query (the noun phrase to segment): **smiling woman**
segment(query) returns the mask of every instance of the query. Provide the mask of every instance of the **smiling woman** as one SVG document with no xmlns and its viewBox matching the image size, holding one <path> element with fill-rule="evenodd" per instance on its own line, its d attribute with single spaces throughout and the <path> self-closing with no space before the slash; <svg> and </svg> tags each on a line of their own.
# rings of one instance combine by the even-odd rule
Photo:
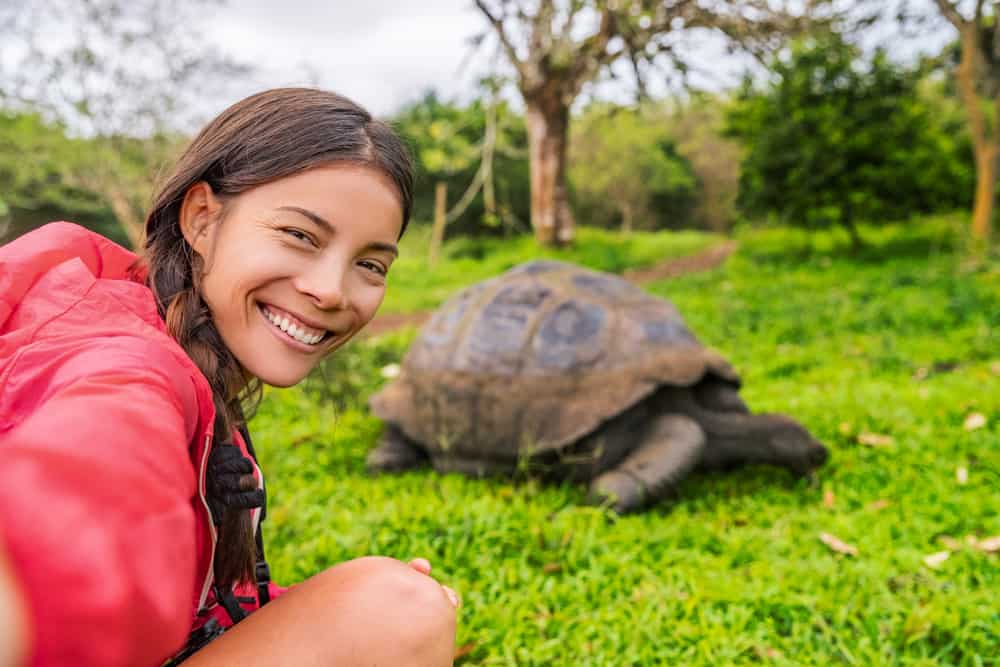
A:
<svg viewBox="0 0 1000 667">
<path fill-rule="evenodd" d="M 189 189 L 180 212 L 180 225 L 186 241 L 204 261 L 201 290 L 223 342 L 249 374 L 270 385 L 286 387 L 300 382 L 323 356 L 341 346 L 372 319 L 384 296 L 387 272 L 398 252 L 395 245 L 402 228 L 400 199 L 391 181 L 369 167 L 348 164 L 319 167 L 259 186 L 225 205 L 203 182 Z"/>
<path fill-rule="evenodd" d="M 15 593 L 13 628 L 24 627 L 21 664 L 129 665 L 226 664 L 446 665 L 452 663 L 457 595 L 431 578 L 428 561 L 364 558 L 337 565 L 286 591 L 270 583 L 259 528 L 265 499 L 262 473 L 256 465 L 243 418 L 262 384 L 293 386 L 370 321 L 384 298 L 386 281 L 412 206 L 412 174 L 405 148 L 391 130 L 355 104 L 333 93 L 309 89 L 278 89 L 251 96 L 223 112 L 194 139 L 159 192 L 147 218 L 145 246 L 141 258 L 76 225 L 55 222 L 0 248 L 0 449 L 0 556 L 9 559 Z"/>
</svg>

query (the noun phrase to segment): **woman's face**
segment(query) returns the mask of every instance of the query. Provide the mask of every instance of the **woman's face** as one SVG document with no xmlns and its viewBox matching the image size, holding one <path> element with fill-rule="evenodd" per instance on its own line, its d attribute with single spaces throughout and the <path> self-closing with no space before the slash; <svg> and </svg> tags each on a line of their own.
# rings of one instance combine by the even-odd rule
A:
<svg viewBox="0 0 1000 667">
<path fill-rule="evenodd" d="M 181 225 L 186 239 L 203 260 L 202 294 L 223 341 L 248 374 L 270 385 L 285 387 L 301 381 L 324 356 L 344 344 L 374 316 L 386 290 L 386 275 L 397 254 L 396 243 L 402 224 L 402 210 L 396 190 L 385 175 L 364 166 L 339 165 L 316 168 L 253 188 L 225 202 L 225 209 L 204 182 L 189 189 L 181 213 Z"/>
</svg>

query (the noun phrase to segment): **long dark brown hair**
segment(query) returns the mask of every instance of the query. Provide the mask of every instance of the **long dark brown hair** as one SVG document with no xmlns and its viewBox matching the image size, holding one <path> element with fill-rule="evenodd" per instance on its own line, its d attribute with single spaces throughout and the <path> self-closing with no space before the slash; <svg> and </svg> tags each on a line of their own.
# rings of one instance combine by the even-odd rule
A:
<svg viewBox="0 0 1000 667">
<path fill-rule="evenodd" d="M 214 443 L 231 442 L 233 431 L 259 400 L 259 382 L 248 382 L 237 360 L 225 346 L 200 293 L 202 261 L 183 238 L 179 220 L 184 196 L 194 184 L 205 181 L 222 201 L 254 187 L 319 166 L 340 163 L 358 164 L 376 170 L 389 178 L 398 191 L 405 229 L 412 208 L 412 168 L 407 149 L 393 131 L 354 102 L 331 92 L 305 88 L 281 88 L 258 93 L 231 106 L 204 127 L 183 153 L 159 189 L 147 218 L 143 262 L 148 270 L 148 282 L 169 332 L 177 340 L 210 383 L 217 415 L 214 430 Z M 215 584 L 226 587 L 238 582 L 254 582 L 255 546 L 250 511 L 227 511 L 220 527 L 214 565 Z M 249 490 L 257 486 L 251 475 L 240 482 Z"/>
</svg>

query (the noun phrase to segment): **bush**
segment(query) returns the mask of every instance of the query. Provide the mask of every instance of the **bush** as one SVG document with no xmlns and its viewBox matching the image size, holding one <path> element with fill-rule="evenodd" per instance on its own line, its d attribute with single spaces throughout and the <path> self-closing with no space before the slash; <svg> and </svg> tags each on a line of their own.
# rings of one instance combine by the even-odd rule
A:
<svg viewBox="0 0 1000 667">
<path fill-rule="evenodd" d="M 784 223 L 815 228 L 835 224 L 844 225 L 858 244 L 855 221 L 901 219 L 914 214 L 953 209 L 968 203 L 971 171 L 960 166 L 968 160 L 955 127 L 940 120 L 932 98 L 920 93 L 925 71 L 893 65 L 881 51 L 865 61 L 858 50 L 834 34 L 796 44 L 789 57 L 772 62 L 773 77 L 763 88 L 747 81 L 728 117 L 729 131 L 744 140 L 748 150 L 742 165 L 739 199 L 740 210 L 751 216 L 776 218 Z"/>
</svg>

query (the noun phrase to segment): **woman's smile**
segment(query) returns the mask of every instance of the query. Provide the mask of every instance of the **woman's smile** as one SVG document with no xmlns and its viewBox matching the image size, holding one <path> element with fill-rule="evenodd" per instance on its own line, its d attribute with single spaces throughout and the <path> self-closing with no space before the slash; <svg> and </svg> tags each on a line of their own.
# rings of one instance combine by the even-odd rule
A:
<svg viewBox="0 0 1000 667">
<path fill-rule="evenodd" d="M 258 303 L 258 310 L 267 321 L 270 329 L 281 340 L 307 353 L 314 353 L 321 350 L 320 343 L 328 340 L 335 336 L 335 333 L 327 329 L 314 327 L 304 323 L 300 317 L 269 304 Z"/>
</svg>

